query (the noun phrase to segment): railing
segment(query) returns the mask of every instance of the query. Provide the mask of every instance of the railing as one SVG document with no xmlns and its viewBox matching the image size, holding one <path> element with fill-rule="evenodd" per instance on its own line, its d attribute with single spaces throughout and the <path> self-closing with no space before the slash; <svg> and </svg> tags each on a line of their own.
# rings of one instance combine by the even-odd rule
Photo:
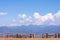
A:
<svg viewBox="0 0 60 40">
<path fill-rule="evenodd" d="M 26 33 L 0 33 L 0 39 L 1 37 L 4 38 L 10 38 L 8 37 L 17 38 L 60 38 L 60 33 L 51 33 L 39 34 L 37 35 L 33 33 L 28 33 L 30 34 Z"/>
</svg>

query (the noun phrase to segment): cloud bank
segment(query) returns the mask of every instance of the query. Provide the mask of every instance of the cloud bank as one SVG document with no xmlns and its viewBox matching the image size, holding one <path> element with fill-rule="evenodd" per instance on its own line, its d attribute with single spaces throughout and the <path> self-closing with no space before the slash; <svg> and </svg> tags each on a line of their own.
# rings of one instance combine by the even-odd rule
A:
<svg viewBox="0 0 60 40">
<path fill-rule="evenodd" d="M 42 16 L 42 15 L 39 14 L 41 13 L 35 12 L 32 16 L 28 16 L 25 14 L 19 14 L 18 16 L 20 20 L 19 19 L 19 24 L 22 25 L 60 25 L 60 9 L 58 12 L 54 14 L 52 13 L 47 13 L 47 14 Z"/>
<path fill-rule="evenodd" d="M 14 22 L 8 25 L 9 26 L 20 26 L 25 25 L 23 26 L 35 25 L 60 25 L 60 9 L 58 12 L 54 14 L 52 13 L 47 13 L 47 14 L 42 16 L 42 14 L 41 16 L 39 12 L 35 12 L 33 15 L 29 16 L 25 14 L 18 14 L 18 16 L 19 20 L 17 22 L 16 19 L 11 20 Z M 4 15 L 2 14 L 0 14 L 0 15 Z M 5 15 L 6 15 L 6 14 L 5 13 Z"/>
</svg>

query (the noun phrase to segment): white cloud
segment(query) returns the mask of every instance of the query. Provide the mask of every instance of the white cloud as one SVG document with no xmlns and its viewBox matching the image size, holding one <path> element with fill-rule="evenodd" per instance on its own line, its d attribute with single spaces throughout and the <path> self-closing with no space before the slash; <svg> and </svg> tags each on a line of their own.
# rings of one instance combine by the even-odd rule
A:
<svg viewBox="0 0 60 40">
<path fill-rule="evenodd" d="M 36 13 L 38 12 L 34 13 L 33 17 L 34 15 L 34 19 L 33 22 L 34 20 L 33 24 L 36 25 L 47 25 L 45 23 L 49 22 L 48 21 L 52 22 L 50 21 L 54 21 L 54 15 L 53 17 L 52 13 L 49 13 L 43 16 L 42 16 L 38 13 Z"/>
<path fill-rule="evenodd" d="M 54 15 L 55 19 L 55 23 L 56 25 L 60 25 L 60 10 L 55 14 Z"/>
<path fill-rule="evenodd" d="M 25 25 L 25 26 L 32 25 L 60 25 L 60 9 L 58 12 L 54 14 L 52 13 L 47 13 L 47 14 L 42 16 L 42 15 L 39 14 L 41 13 L 35 12 L 33 15 L 29 16 L 25 14 L 18 14 L 19 20 L 17 23 L 16 19 L 13 19 L 11 23 L 10 22 L 9 26 L 16 26 L 20 25 L 18 26 Z M 4 23 L 3 25 L 5 25 Z"/>
<path fill-rule="evenodd" d="M 20 19 L 19 22 L 20 20 L 20 25 L 60 25 L 60 9 L 58 12 L 54 14 L 52 13 L 47 13 L 47 14 L 42 16 L 42 15 L 39 14 L 41 13 L 35 12 L 32 16 L 28 16 L 25 14 L 19 14 Z"/>
<path fill-rule="evenodd" d="M 26 18 L 28 16 L 25 14 L 18 14 L 18 17 L 22 19 Z"/>
<path fill-rule="evenodd" d="M 8 14 L 7 12 L 0 12 L 0 16 L 4 16 Z"/>
<path fill-rule="evenodd" d="M 41 17 L 40 16 L 38 12 L 35 12 L 33 16 L 35 16 L 33 17 L 37 19 Z"/>
</svg>

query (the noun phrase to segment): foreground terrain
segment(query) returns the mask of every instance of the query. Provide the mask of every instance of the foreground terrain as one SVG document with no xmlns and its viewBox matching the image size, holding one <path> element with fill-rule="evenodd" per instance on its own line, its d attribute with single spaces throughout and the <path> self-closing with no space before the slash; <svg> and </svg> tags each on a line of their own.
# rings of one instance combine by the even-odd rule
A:
<svg viewBox="0 0 60 40">
<path fill-rule="evenodd" d="M 60 40 L 60 38 L 0 38 L 0 40 Z"/>
</svg>

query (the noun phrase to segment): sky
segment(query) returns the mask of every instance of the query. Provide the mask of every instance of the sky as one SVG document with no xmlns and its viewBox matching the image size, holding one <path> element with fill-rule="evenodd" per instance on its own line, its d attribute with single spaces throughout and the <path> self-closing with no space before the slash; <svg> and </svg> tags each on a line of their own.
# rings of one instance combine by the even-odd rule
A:
<svg viewBox="0 0 60 40">
<path fill-rule="evenodd" d="M 60 0 L 0 0 L 0 26 L 16 26 L 27 25 L 25 26 L 30 25 L 60 25 Z"/>
</svg>

